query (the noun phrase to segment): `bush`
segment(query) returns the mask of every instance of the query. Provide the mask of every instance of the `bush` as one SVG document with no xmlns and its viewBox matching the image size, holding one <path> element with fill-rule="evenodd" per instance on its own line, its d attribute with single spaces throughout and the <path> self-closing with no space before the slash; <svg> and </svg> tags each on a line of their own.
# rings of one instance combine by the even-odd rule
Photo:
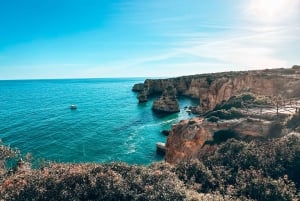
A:
<svg viewBox="0 0 300 201">
<path fill-rule="evenodd" d="M 272 138 L 277 138 L 282 136 L 282 131 L 284 127 L 283 126 L 280 122 L 276 121 L 272 122 L 269 128 L 269 130 L 267 136 L 267 137 Z"/>
<path fill-rule="evenodd" d="M 186 198 L 184 185 L 173 172 L 166 170 L 158 170 L 142 166 L 132 166 L 122 163 L 114 163 L 110 164 L 99 165 L 93 164 L 54 164 L 40 170 L 32 170 L 21 173 L 17 173 L 6 178 L 4 184 L 1 185 L 0 198 L 7 200 L 183 200 Z"/>
<path fill-rule="evenodd" d="M 283 178 L 273 179 L 269 177 L 265 177 L 261 171 L 257 170 L 247 170 L 245 171 L 239 171 L 237 177 L 237 187 L 232 194 L 238 195 L 242 195 L 255 200 L 274 201 L 274 200 L 279 201 L 288 201 L 297 199 L 297 191 L 293 182 L 289 181 L 285 175 Z"/>
<path fill-rule="evenodd" d="M 226 101 L 224 101 L 216 106 L 214 109 L 215 110 L 219 110 L 223 109 L 228 110 L 232 108 L 241 108 L 245 106 L 243 105 L 247 105 L 249 107 L 251 107 L 255 105 L 257 106 L 262 105 L 271 105 L 273 104 L 271 99 L 269 97 L 265 96 L 258 96 L 254 94 L 250 93 L 242 93 L 242 94 L 235 96 L 233 96 Z"/>
<path fill-rule="evenodd" d="M 299 200 L 300 168 L 300 137 L 295 135 L 286 135 L 288 136 L 260 141 L 256 140 L 248 142 L 230 139 L 220 144 L 215 152 L 208 152 L 199 156 L 199 160 L 189 160 L 174 166 L 166 163 L 156 163 L 146 166 L 129 165 L 125 163 L 95 164 L 66 164 L 52 163 L 39 169 L 29 169 L 25 162 L 21 161 L 15 171 L 6 171 L 2 176 L 0 187 L 0 200 L 201 200 L 285 200 Z M 0 154 L 2 160 L 16 156 L 14 150 L 1 145 Z"/>
<path fill-rule="evenodd" d="M 294 115 L 293 116 L 287 123 L 287 127 L 293 130 L 294 130 L 298 127 L 300 127 L 300 113 Z"/>
<path fill-rule="evenodd" d="M 222 110 L 216 110 L 209 112 L 203 116 L 208 119 L 208 121 L 212 122 L 216 122 L 220 119 L 224 119 L 227 120 L 240 118 L 245 116 L 245 115 L 241 113 L 241 112 L 234 108 L 233 108 L 229 110 L 220 109 Z"/>
<path fill-rule="evenodd" d="M 190 161 L 183 162 L 177 165 L 174 169 L 175 172 L 179 179 L 183 181 L 185 184 L 190 186 L 190 188 L 199 192 L 205 193 L 213 191 L 216 187 L 217 183 L 214 178 L 211 171 L 202 163 L 198 160 L 188 160 Z"/>
<path fill-rule="evenodd" d="M 19 151 L 16 149 L 11 148 L 3 145 L 1 139 L 0 140 L 0 182 L 1 184 L 3 180 L 8 171 L 6 167 L 7 163 L 6 165 L 7 160 L 17 158 Z"/>
</svg>

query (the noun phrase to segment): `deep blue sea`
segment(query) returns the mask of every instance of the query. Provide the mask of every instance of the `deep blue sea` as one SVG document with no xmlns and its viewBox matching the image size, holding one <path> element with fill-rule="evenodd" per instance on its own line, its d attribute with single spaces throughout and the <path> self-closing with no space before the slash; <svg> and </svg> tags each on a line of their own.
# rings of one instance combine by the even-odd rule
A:
<svg viewBox="0 0 300 201">
<path fill-rule="evenodd" d="M 188 99 L 180 98 L 181 113 L 175 114 L 163 117 L 155 115 L 151 109 L 153 99 L 144 104 L 138 104 L 136 94 L 130 90 L 135 83 L 144 82 L 141 78 L 126 78 L 122 79 L 76 79 L 54 80 L 32 80 L 0 81 L 0 137 L 5 144 L 18 148 L 23 154 L 31 153 L 33 158 L 51 160 L 59 162 L 102 162 L 121 161 L 133 164 L 146 164 L 163 159 L 156 154 L 156 142 L 166 142 L 166 137 L 160 133 L 165 129 L 170 129 L 171 125 L 182 119 L 186 119 L 190 117 L 183 109 L 184 106 L 197 104 L 196 102 Z M 70 104 L 77 104 L 77 110 L 70 110 Z"/>
</svg>

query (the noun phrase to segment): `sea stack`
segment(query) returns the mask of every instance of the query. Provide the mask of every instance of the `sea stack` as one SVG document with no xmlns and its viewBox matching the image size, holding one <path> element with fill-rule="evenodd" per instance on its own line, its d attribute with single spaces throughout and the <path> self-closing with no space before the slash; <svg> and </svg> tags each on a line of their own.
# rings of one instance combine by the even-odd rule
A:
<svg viewBox="0 0 300 201">
<path fill-rule="evenodd" d="M 152 110 L 159 113 L 176 113 L 180 111 L 179 105 L 178 101 L 176 97 L 176 89 L 172 86 L 168 86 L 164 91 L 159 99 L 155 101 L 154 102 L 152 106 Z"/>
</svg>

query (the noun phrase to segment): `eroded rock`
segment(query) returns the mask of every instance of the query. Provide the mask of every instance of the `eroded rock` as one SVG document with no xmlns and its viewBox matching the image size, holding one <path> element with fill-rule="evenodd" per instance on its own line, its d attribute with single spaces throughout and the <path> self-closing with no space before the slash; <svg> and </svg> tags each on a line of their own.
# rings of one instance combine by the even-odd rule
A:
<svg viewBox="0 0 300 201">
<path fill-rule="evenodd" d="M 173 86 L 176 90 L 178 96 L 183 95 L 192 98 L 200 99 L 199 100 L 201 104 L 199 108 L 198 107 L 196 113 L 204 113 L 213 109 L 224 100 L 227 101 L 230 97 L 239 95 L 246 92 L 257 95 L 272 96 L 278 96 L 287 97 L 287 98 L 300 96 L 300 91 L 299 87 L 300 83 L 300 71 L 296 65 L 292 68 L 288 69 L 278 69 L 256 70 L 252 71 L 230 72 L 207 74 L 184 76 L 175 78 L 163 79 L 147 79 L 144 83 L 144 90 L 139 92 L 140 94 L 138 97 L 140 102 L 147 101 L 148 97 L 155 94 L 160 94 L 164 92 L 168 86 Z M 163 105 L 161 101 L 159 105 Z"/>
<path fill-rule="evenodd" d="M 166 162 L 175 164 L 180 162 L 184 160 L 196 158 L 204 151 L 208 149 L 203 145 L 210 144 L 211 147 L 213 144 L 220 143 L 219 139 L 226 139 L 232 137 L 242 139 L 259 137 L 263 137 L 268 135 L 269 131 L 272 121 L 261 120 L 257 119 L 245 118 L 230 120 L 224 120 L 220 122 L 211 122 L 199 117 L 197 117 L 190 120 L 182 120 L 177 124 L 173 126 L 168 137 L 166 145 L 166 154 L 165 158 Z M 234 136 L 225 136 L 226 133 L 234 133 Z M 214 133 L 218 133 L 218 141 L 214 137 Z M 223 133 L 223 136 L 219 135 Z"/>
<path fill-rule="evenodd" d="M 175 113 L 180 111 L 178 100 L 177 101 L 176 94 L 177 94 L 176 89 L 172 86 L 170 86 L 166 88 L 159 99 L 153 102 L 152 109 L 154 111 L 160 113 Z"/>
<path fill-rule="evenodd" d="M 140 92 L 144 90 L 144 84 L 142 83 L 137 83 L 139 84 L 135 84 L 132 89 L 132 91 L 136 92 Z"/>
<path fill-rule="evenodd" d="M 141 91 L 140 91 L 138 95 L 138 97 L 139 103 L 143 103 L 148 101 L 148 92 L 145 90 Z"/>
</svg>

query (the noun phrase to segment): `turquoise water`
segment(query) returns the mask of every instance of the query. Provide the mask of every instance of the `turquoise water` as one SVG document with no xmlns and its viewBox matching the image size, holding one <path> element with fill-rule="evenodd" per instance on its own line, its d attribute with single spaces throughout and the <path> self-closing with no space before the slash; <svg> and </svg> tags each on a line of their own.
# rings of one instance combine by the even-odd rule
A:
<svg viewBox="0 0 300 201">
<path fill-rule="evenodd" d="M 31 153 L 34 158 L 42 158 L 59 162 L 103 162 L 120 161 L 138 164 L 148 164 L 163 159 L 156 154 L 155 142 L 166 142 L 166 137 L 161 134 L 161 130 L 168 129 L 177 121 L 191 117 L 183 110 L 177 114 L 161 117 L 154 114 L 151 110 L 152 100 L 143 104 L 139 104 L 135 93 L 130 90 L 134 83 L 143 82 L 144 79 L 84 79 L 62 80 L 31 80 L 9 81 L 0 81 L 0 137 L 4 143 L 14 147 L 18 147 L 22 153 Z M 192 100 L 181 98 L 180 103 L 181 108 L 187 105 L 196 105 Z M 70 104 L 76 104 L 78 108 L 74 110 L 69 109 Z"/>
</svg>

